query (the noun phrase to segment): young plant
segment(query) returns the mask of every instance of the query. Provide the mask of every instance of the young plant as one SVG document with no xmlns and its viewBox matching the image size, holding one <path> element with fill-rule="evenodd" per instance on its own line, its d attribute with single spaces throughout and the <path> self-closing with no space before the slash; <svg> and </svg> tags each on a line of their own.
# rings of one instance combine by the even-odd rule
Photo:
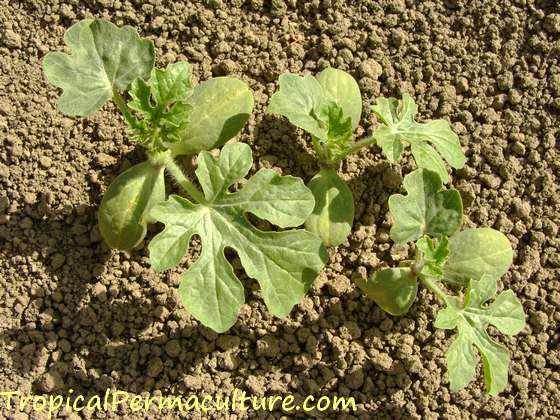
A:
<svg viewBox="0 0 560 420">
<path fill-rule="evenodd" d="M 418 166 L 436 172 L 444 183 L 449 182 L 449 176 L 443 158 L 447 161 L 450 166 L 456 169 L 462 168 L 466 162 L 466 158 L 461 148 L 458 136 L 452 131 L 448 122 L 442 119 L 435 120 L 425 123 L 416 123 L 417 106 L 411 96 L 404 93 L 400 102 L 394 98 L 379 98 L 376 104 L 371 108 L 382 124 L 374 133 L 373 137 L 391 163 L 397 162 L 400 158 L 404 148 L 404 144 L 409 144 L 413 158 Z"/>
<path fill-rule="evenodd" d="M 231 194 L 228 189 L 248 173 L 252 165 L 252 155 L 248 146 L 243 144 L 225 145 L 217 162 L 205 151 L 221 146 L 241 130 L 253 110 L 253 95 L 241 80 L 223 77 L 209 80 L 193 88 L 191 84 L 191 66 L 185 62 L 170 64 L 164 69 L 154 68 L 154 47 L 152 41 L 140 38 L 136 30 L 128 26 L 120 28 L 105 20 L 84 20 L 72 26 L 63 37 L 72 54 L 57 52 L 47 54 L 43 62 L 48 81 L 64 90 L 57 104 L 61 112 L 74 116 L 86 116 L 98 110 L 111 98 L 124 117 L 133 141 L 145 149 L 147 160 L 118 175 L 108 188 L 99 208 L 99 229 L 106 242 L 113 248 L 130 251 L 144 240 L 149 222 L 165 222 L 165 230 L 154 238 L 149 246 L 151 264 L 159 271 L 178 265 L 186 253 L 192 236 L 198 234 L 202 243 L 202 255 L 183 275 L 179 293 L 184 306 L 205 325 L 219 332 L 225 331 L 233 325 L 244 299 L 243 289 L 224 253 L 225 248 L 235 248 L 248 275 L 257 279 L 262 287 L 265 302 L 273 314 L 283 318 L 301 299 L 326 260 L 326 252 L 319 238 L 305 230 L 288 230 L 280 232 L 264 232 L 257 229 L 246 219 L 247 212 L 285 228 L 298 226 L 304 222 L 314 208 L 314 197 L 299 178 L 277 175 L 274 171 L 262 169 L 249 179 L 241 190 Z M 176 155 L 198 153 L 196 173 L 202 192 L 192 183 L 175 161 Z M 164 173 L 171 176 L 190 198 L 172 195 L 167 199 Z"/>
<path fill-rule="evenodd" d="M 440 154 L 447 160 L 452 167 L 461 168 L 466 160 L 458 139 L 445 120 L 437 120 L 424 124 L 415 122 L 416 106 L 410 95 L 404 94 L 401 104 L 394 98 L 380 98 L 372 109 L 382 123 L 371 136 L 355 142 L 353 134 L 359 123 L 362 111 L 362 100 L 358 84 L 347 72 L 329 68 L 319 73 L 317 77 L 282 74 L 279 79 L 279 91 L 272 96 L 268 112 L 284 116 L 293 124 L 310 134 L 321 171 L 307 184 L 315 196 L 316 206 L 306 222 L 306 228 L 319 235 L 327 246 L 336 246 L 345 241 L 352 228 L 354 213 L 353 197 L 349 188 L 337 174 L 338 165 L 345 157 L 377 142 L 391 162 L 396 162 L 401 156 L 405 142 L 410 143 L 413 155 L 418 165 L 436 171 L 444 182 L 448 181 L 447 171 Z"/>
<path fill-rule="evenodd" d="M 300 76 L 293 74 L 282 74 L 279 79 L 280 90 L 273 95 L 270 101 L 268 112 L 284 116 L 293 124 L 309 133 L 319 162 L 320 171 L 308 184 L 315 197 L 315 207 L 305 224 L 306 228 L 320 236 L 326 246 L 336 246 L 345 241 L 352 228 L 354 213 L 353 195 L 347 185 L 337 174 L 338 164 L 351 152 L 353 132 L 357 127 L 361 118 L 362 102 L 360 91 L 356 82 L 348 73 L 336 69 L 328 68 L 319 73 L 316 78 L 310 75 Z"/>
<path fill-rule="evenodd" d="M 476 367 L 475 348 L 480 352 L 487 392 L 495 396 L 507 386 L 509 355 L 506 348 L 492 339 L 485 329 L 491 324 L 504 334 L 513 335 L 521 331 L 525 323 L 525 316 L 522 305 L 510 289 L 496 296 L 497 281 L 511 266 L 513 255 L 511 246 L 506 236 L 496 230 L 485 228 L 460 230 L 462 223 L 462 202 L 459 192 L 453 189 L 444 190 L 440 174 L 420 167 L 403 178 L 407 196 L 396 194 L 389 198 L 389 209 L 395 221 L 389 234 L 396 243 L 416 242 L 416 259 L 400 267 L 384 269 L 374 274 L 366 281 L 358 281 L 359 287 L 385 311 L 393 315 L 406 314 L 416 298 L 419 282 L 433 292 L 447 306 L 439 311 L 434 324 L 437 328 L 457 329 L 458 334 L 447 352 L 450 387 L 454 392 L 464 387 L 474 378 Z M 466 289 L 463 298 L 447 294 L 438 282 Z"/>
</svg>

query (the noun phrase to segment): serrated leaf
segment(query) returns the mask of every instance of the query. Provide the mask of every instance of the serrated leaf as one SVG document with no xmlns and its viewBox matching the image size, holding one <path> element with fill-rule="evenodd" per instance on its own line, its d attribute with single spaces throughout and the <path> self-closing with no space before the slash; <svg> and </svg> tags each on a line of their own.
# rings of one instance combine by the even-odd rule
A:
<svg viewBox="0 0 560 420">
<path fill-rule="evenodd" d="M 323 88 L 324 92 L 329 99 L 341 107 L 345 118 L 351 117 L 351 128 L 350 132 L 357 128 L 361 119 L 362 107 L 362 100 L 360 90 L 356 81 L 351 75 L 344 71 L 332 68 L 327 68 L 319 73 L 316 78 L 319 83 Z"/>
<path fill-rule="evenodd" d="M 327 122 L 320 116 L 324 111 L 325 106 L 328 105 L 328 101 L 321 85 L 312 75 L 300 76 L 294 74 L 286 73 L 279 76 L 279 90 L 272 95 L 268 109 L 268 113 L 278 114 L 284 116 L 294 125 L 304 130 L 313 136 L 323 141 L 328 140 L 328 129 Z"/>
<path fill-rule="evenodd" d="M 508 349 L 493 340 L 485 330 L 491 324 L 504 334 L 513 335 L 521 331 L 525 324 L 525 316 L 522 305 L 511 290 L 500 293 L 490 305 L 485 304 L 496 295 L 496 279 L 488 275 L 483 275 L 479 281 L 471 280 L 467 290 L 464 303 L 455 297 L 448 297 L 446 308 L 439 311 L 434 325 L 438 328 L 449 329 L 457 328 L 458 334 L 456 339 L 451 345 L 447 353 L 450 387 L 451 391 L 456 391 L 466 386 L 474 377 L 476 365 L 475 347 L 480 353 L 483 365 L 486 389 L 489 394 L 495 395 L 504 390 L 507 385 L 509 358 Z"/>
<path fill-rule="evenodd" d="M 511 245 L 507 237 L 499 231 L 489 228 L 465 229 L 455 234 L 449 238 L 449 256 L 443 268 L 443 278 L 446 282 L 464 285 L 471 279 L 479 280 L 485 273 L 494 278 L 498 278 L 507 272 L 512 262 L 513 256 Z"/>
<path fill-rule="evenodd" d="M 416 298 L 418 286 L 416 277 L 412 273 L 410 268 L 400 267 L 402 268 L 388 268 L 377 272 L 366 281 L 358 279 L 357 283 L 361 290 L 379 306 L 386 312 L 395 316 L 399 316 L 407 313 Z"/>
<path fill-rule="evenodd" d="M 389 208 L 395 222 L 390 231 L 391 238 L 398 243 L 413 241 L 425 234 L 433 236 L 452 235 L 462 226 L 463 211 L 461 198 L 459 192 L 453 189 L 449 190 L 443 190 L 442 181 L 436 173 L 425 169 L 419 168 L 406 176 L 403 181 L 404 187 L 409 194 L 405 195 L 395 194 L 389 198 Z"/>
<path fill-rule="evenodd" d="M 448 122 L 444 120 L 436 120 L 426 123 L 419 123 L 415 121 L 417 107 L 413 99 L 405 92 L 400 102 L 394 98 L 379 98 L 377 104 L 372 107 L 373 111 L 384 124 L 373 133 L 378 144 L 391 162 L 395 162 L 399 159 L 403 149 L 403 142 L 411 143 L 411 151 L 418 166 L 437 172 L 443 182 L 449 182 L 449 177 L 441 157 L 447 161 L 452 168 L 462 168 L 466 160 L 457 135 L 451 129 Z"/>
<path fill-rule="evenodd" d="M 352 193 L 344 181 L 337 174 L 335 170 L 323 169 L 309 182 L 308 187 L 314 195 L 315 201 L 315 206 L 313 212 L 307 219 L 305 224 L 306 229 L 318 235 L 326 246 L 338 246 L 346 240 L 351 231 L 354 217 L 354 206 Z"/>
<path fill-rule="evenodd" d="M 109 246 L 116 249 L 129 251 L 139 244 L 146 235 L 147 224 L 151 221 L 149 217 L 149 212 L 154 205 L 165 200 L 165 192 L 164 169 L 153 165 L 149 162 L 143 162 L 127 170 L 114 179 L 107 190 L 102 200 L 98 213 L 99 231 Z"/>
<path fill-rule="evenodd" d="M 197 160 L 198 165 L 196 173 L 208 203 L 194 204 L 184 198 L 174 195 L 153 209 L 151 215 L 157 220 L 165 224 L 165 229 L 152 240 L 149 246 L 151 263 L 158 272 L 175 266 L 186 253 L 192 234 L 200 236 L 202 244 L 201 256 L 184 274 L 179 290 L 182 304 L 202 323 L 218 332 L 226 331 L 234 324 L 244 299 L 243 289 L 224 255 L 225 248 L 231 248 L 236 251 L 247 274 L 259 282 L 265 302 L 271 313 L 279 317 L 286 317 L 293 306 L 299 302 L 326 261 L 326 252 L 319 238 L 311 233 L 303 230 L 290 230 L 279 232 L 260 231 L 247 220 L 245 213 L 251 213 L 281 227 L 297 226 L 303 223 L 314 207 L 313 196 L 300 179 L 289 176 L 280 176 L 271 170 L 262 169 L 246 183 L 242 189 L 234 193 L 227 191 L 231 185 L 247 174 L 252 165 L 251 151 L 247 144 L 228 144 L 223 148 L 217 161 L 208 152 L 201 152 Z"/>
<path fill-rule="evenodd" d="M 192 95 L 188 98 L 187 102 L 192 108 L 189 114 L 188 121 L 180 135 L 181 140 L 177 143 L 167 145 L 176 155 L 187 154 L 193 154 L 203 150 L 209 150 L 222 146 L 229 140 L 239 133 L 248 120 L 252 112 L 254 104 L 252 92 L 246 83 L 238 79 L 229 77 L 217 77 L 203 82 L 194 88 Z"/>
<path fill-rule="evenodd" d="M 132 100 L 127 104 L 130 108 L 136 111 L 144 117 L 142 129 L 137 131 L 135 126 L 131 128 L 140 142 L 151 141 L 155 136 L 156 131 L 159 142 L 175 143 L 180 140 L 182 133 L 187 125 L 190 111 L 192 107 L 187 102 L 192 93 L 191 78 L 192 69 L 188 62 L 178 62 L 169 65 L 164 69 L 153 68 L 150 78 L 147 82 L 142 79 L 136 79 L 131 86 L 130 93 Z"/>
<path fill-rule="evenodd" d="M 136 30 L 130 26 L 118 27 L 107 21 L 98 19 L 80 21 L 68 29 L 64 38 L 66 44 L 72 51 L 71 55 L 59 52 L 48 53 L 43 60 L 44 71 L 50 83 L 64 90 L 58 101 L 59 110 L 68 116 L 86 116 L 101 108 L 113 95 L 113 89 L 123 92 L 137 78 L 147 78 L 154 64 L 154 47 L 151 40 L 140 38 Z"/>
<path fill-rule="evenodd" d="M 443 266 L 449 254 L 447 237 L 443 236 L 440 240 L 435 240 L 427 236 L 422 236 L 416 243 L 416 247 L 420 250 L 424 264 L 421 273 L 422 275 L 440 279 L 443 275 Z"/>
</svg>

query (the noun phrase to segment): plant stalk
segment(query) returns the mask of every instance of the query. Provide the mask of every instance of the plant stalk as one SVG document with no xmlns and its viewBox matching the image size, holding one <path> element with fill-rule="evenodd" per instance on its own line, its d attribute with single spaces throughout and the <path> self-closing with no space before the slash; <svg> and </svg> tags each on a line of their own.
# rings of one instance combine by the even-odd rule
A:
<svg viewBox="0 0 560 420">
<path fill-rule="evenodd" d="M 169 173 L 183 189 L 187 193 L 199 204 L 206 205 L 207 201 L 202 192 L 196 188 L 196 187 L 183 172 L 182 170 L 173 157 L 170 153 L 166 152 L 161 154 L 156 160 L 161 162 Z"/>
<path fill-rule="evenodd" d="M 138 121 L 134 117 L 129 110 L 123 97 L 117 89 L 113 89 L 113 101 L 130 127 L 137 127 Z"/>
<path fill-rule="evenodd" d="M 438 297 L 443 303 L 447 303 L 447 296 L 445 292 L 438 286 L 434 280 L 426 276 L 420 275 L 422 276 L 419 276 L 420 281 Z"/>
<path fill-rule="evenodd" d="M 352 145 L 350 147 L 348 150 L 348 155 L 356 152 L 362 148 L 376 143 L 376 139 L 373 135 L 371 136 L 366 138 L 360 141 L 356 142 Z"/>
</svg>

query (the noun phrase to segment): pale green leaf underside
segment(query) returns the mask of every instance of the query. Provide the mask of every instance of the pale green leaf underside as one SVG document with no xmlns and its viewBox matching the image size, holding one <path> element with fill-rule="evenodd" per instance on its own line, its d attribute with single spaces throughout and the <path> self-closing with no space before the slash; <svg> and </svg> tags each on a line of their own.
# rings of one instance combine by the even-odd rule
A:
<svg viewBox="0 0 560 420">
<path fill-rule="evenodd" d="M 457 328 L 458 332 L 457 337 L 448 350 L 447 357 L 451 391 L 456 391 L 466 386 L 473 378 L 475 374 L 476 362 L 475 347 L 480 353 L 483 365 L 486 389 L 489 394 L 496 395 L 507 387 L 509 356 L 506 348 L 492 339 L 485 330 L 491 324 L 504 334 L 511 335 L 517 334 L 523 327 L 525 323 L 525 316 L 522 305 L 511 290 L 500 293 L 491 305 L 485 305 L 487 301 L 494 297 L 496 292 L 496 279 L 488 275 L 484 275 L 479 281 L 471 280 L 468 287 L 464 304 L 456 297 L 449 297 L 447 301 L 447 307 L 438 313 L 435 323 L 436 328 L 452 329 Z"/>
<path fill-rule="evenodd" d="M 462 168 L 466 160 L 457 135 L 451 129 L 448 122 L 444 120 L 436 120 L 426 123 L 419 123 L 414 120 L 418 109 L 413 99 L 407 94 L 403 94 L 402 101 L 398 101 L 394 98 L 379 98 L 377 104 L 371 108 L 385 125 L 377 129 L 374 133 L 377 143 L 391 162 L 395 162 L 399 159 L 403 149 L 403 142 L 411 143 L 411 151 L 418 166 L 437 172 L 444 183 L 450 179 L 443 163 L 442 157 L 454 168 Z"/>
<path fill-rule="evenodd" d="M 86 116 L 101 108 L 105 102 L 112 97 L 113 89 L 123 92 L 137 77 L 147 79 L 154 64 L 154 47 L 152 41 L 140 38 L 136 30 L 129 26 L 117 27 L 106 20 L 82 20 L 69 28 L 64 37 L 65 43 L 72 51 L 71 55 L 59 52 L 48 53 L 43 60 L 43 65 L 47 79 L 54 85 L 64 90 L 58 101 L 59 110 L 67 115 L 78 116 Z"/>
<path fill-rule="evenodd" d="M 317 75 L 317 80 L 322 87 L 328 99 L 334 102 L 343 109 L 344 117 L 351 117 L 352 131 L 356 129 L 360 122 L 362 110 L 362 100 L 360 90 L 356 81 L 351 75 L 344 71 L 332 68 L 327 68 Z"/>
<path fill-rule="evenodd" d="M 471 279 L 479 280 L 485 273 L 496 279 L 506 273 L 512 263 L 513 253 L 510 242 L 505 235 L 498 231 L 490 228 L 465 229 L 455 234 L 449 238 L 449 253 L 447 261 L 443 268 L 445 281 L 464 285 Z"/>
<path fill-rule="evenodd" d="M 315 207 L 312 213 L 305 222 L 306 229 L 318 235 L 326 246 L 338 246 L 346 240 L 351 231 L 354 217 L 354 206 L 352 193 L 344 181 L 338 176 L 334 170 L 322 170 L 309 182 L 308 187 L 312 192 L 315 198 Z"/>
<path fill-rule="evenodd" d="M 365 281 L 361 280 L 357 280 L 357 284 L 363 292 L 385 311 L 394 316 L 399 316 L 407 313 L 416 298 L 418 285 L 416 277 L 411 272 L 410 268 L 401 267 L 403 268 L 388 268 L 377 272 Z"/>
<path fill-rule="evenodd" d="M 390 231 L 391 238 L 398 243 L 413 241 L 425 234 L 433 236 L 452 235 L 462 226 L 462 202 L 459 192 L 455 190 L 443 190 L 442 181 L 436 173 L 426 169 L 420 168 L 405 176 L 403 184 L 408 193 L 406 196 L 398 194 L 392 195 L 389 199 L 389 208 L 395 222 Z"/>
<path fill-rule="evenodd" d="M 320 119 L 319 116 L 328 102 L 322 87 L 320 83 L 311 75 L 302 76 L 286 73 L 279 76 L 279 90 L 272 95 L 268 109 L 268 113 L 278 114 L 284 116 L 294 125 L 302 129 L 321 140 L 326 141 L 328 137 L 328 129 L 327 122 Z"/>
<path fill-rule="evenodd" d="M 254 104 L 253 95 L 249 87 L 241 80 L 229 77 L 218 77 L 207 80 L 195 87 L 192 94 L 186 102 L 192 107 L 189 118 L 184 130 L 181 134 L 181 143 L 168 145 L 175 154 L 193 154 L 203 150 L 210 150 L 221 146 L 236 135 L 243 127 L 248 120 L 252 112 Z"/>
<path fill-rule="evenodd" d="M 174 195 L 153 209 L 151 213 L 155 219 L 165 224 L 165 229 L 152 240 L 149 246 L 151 263 L 156 270 L 165 270 L 178 264 L 187 251 L 191 236 L 195 234 L 201 238 L 202 246 L 201 257 L 184 273 L 180 289 L 181 301 L 188 310 L 205 325 L 219 332 L 225 331 L 233 325 L 244 299 L 242 287 L 224 256 L 225 247 L 236 251 L 247 274 L 259 281 L 265 303 L 272 314 L 284 318 L 302 298 L 326 260 L 325 250 L 319 238 L 305 230 L 291 230 L 279 232 L 264 232 L 257 229 L 247 220 L 245 213 L 249 212 L 280 226 L 288 227 L 301 224 L 312 211 L 314 204 L 313 196 L 300 180 L 292 177 L 282 177 L 270 170 L 260 170 L 239 192 L 231 193 L 227 190 L 232 184 L 247 173 L 252 164 L 250 148 L 244 144 L 225 145 L 217 161 L 206 152 L 200 152 L 196 173 L 205 195 L 210 202 L 206 205 L 193 204 L 185 199 Z"/>
<path fill-rule="evenodd" d="M 121 174 L 111 183 L 103 198 L 98 212 L 99 230 L 105 240 L 110 247 L 121 250 L 130 250 L 140 243 L 146 234 L 147 223 L 151 221 L 149 217 L 149 210 L 158 203 L 165 200 L 165 184 L 163 167 L 155 167 L 148 161 L 134 166 Z"/>
</svg>

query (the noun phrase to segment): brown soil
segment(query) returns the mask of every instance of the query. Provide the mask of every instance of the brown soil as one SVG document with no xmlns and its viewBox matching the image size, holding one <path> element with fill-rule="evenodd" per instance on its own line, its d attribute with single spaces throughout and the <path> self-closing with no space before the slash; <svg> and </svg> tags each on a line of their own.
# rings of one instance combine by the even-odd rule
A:
<svg viewBox="0 0 560 420">
<path fill-rule="evenodd" d="M 181 2 L 125 0 L 82 0 L 26 1 L 0 0 L 0 331 L 0 390 L 57 393 L 70 389 L 92 395 L 113 387 L 133 392 L 218 394 L 238 387 L 254 394 L 352 395 L 358 403 L 358 410 L 347 418 L 560 418 L 560 284 L 559 221 L 560 6 L 553 0 L 453 0 L 425 2 L 390 0 L 381 2 L 328 0 L 305 2 L 269 0 Z M 96 227 L 96 210 L 106 186 L 120 171 L 143 158 L 125 137 L 124 125 L 111 105 L 85 120 L 65 118 L 54 108 L 58 92 L 47 84 L 41 69 L 41 59 L 47 51 L 62 49 L 64 30 L 77 20 L 93 16 L 135 26 L 156 42 L 160 65 L 179 60 L 189 60 L 199 81 L 221 74 L 237 75 L 253 88 L 257 104 L 254 116 L 238 140 L 254 146 L 256 168 L 271 167 L 309 179 L 317 169 L 304 136 L 285 121 L 263 114 L 280 72 L 317 72 L 329 65 L 347 70 L 359 80 L 367 110 L 379 95 L 396 96 L 405 91 L 414 95 L 423 119 L 449 117 L 469 157 L 467 167 L 454 174 L 453 183 L 464 196 L 468 226 L 491 226 L 507 234 L 515 249 L 514 265 L 500 284 L 517 292 L 529 317 L 527 327 L 517 337 L 498 337 L 512 352 L 509 387 L 497 398 L 484 394 L 481 377 L 462 392 L 449 393 L 444 355 L 451 336 L 431 326 L 439 303 L 424 289 L 407 317 L 389 317 L 358 291 L 351 280 L 408 256 L 409 248 L 390 243 L 387 197 L 399 189 L 402 178 L 413 166 L 391 167 L 374 147 L 346 160 L 340 171 L 354 192 L 357 212 L 354 231 L 347 244 L 331 251 L 331 261 L 300 306 L 284 321 L 267 314 L 256 283 L 246 279 L 247 302 L 235 327 L 220 336 L 202 327 L 182 309 L 177 297 L 178 271 L 159 275 L 150 269 L 145 247 L 129 256 L 106 249 Z M 374 117 L 366 110 L 361 125 L 363 133 L 374 128 Z"/>
</svg>

